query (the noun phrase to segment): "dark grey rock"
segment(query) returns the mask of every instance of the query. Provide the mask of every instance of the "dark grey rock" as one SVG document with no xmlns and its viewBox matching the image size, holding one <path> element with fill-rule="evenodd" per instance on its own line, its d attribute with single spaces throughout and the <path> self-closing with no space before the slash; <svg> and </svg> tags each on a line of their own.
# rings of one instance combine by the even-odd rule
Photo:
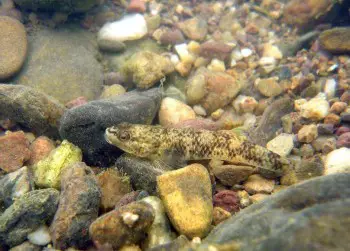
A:
<svg viewBox="0 0 350 251">
<path fill-rule="evenodd" d="M 30 128 L 32 132 L 38 135 L 44 135 L 54 137 L 58 137 L 58 122 L 65 110 L 65 107 L 53 98 L 31 88 L 22 85 L 0 84 L 0 118 L 8 118 L 11 120 L 16 122 L 26 128 Z"/>
<path fill-rule="evenodd" d="M 70 13 L 73 12 L 84 12 L 90 9 L 99 2 L 96 0 L 49 0 L 51 1 L 45 0 L 15 0 L 15 3 L 19 5 L 21 8 L 28 9 L 36 11 L 36 10 L 49 11 L 61 11 Z"/>
<path fill-rule="evenodd" d="M 20 244 L 26 240 L 28 234 L 34 231 L 41 225 L 51 221 L 56 211 L 59 198 L 59 192 L 54 189 L 50 188 L 48 189 L 36 190 L 27 193 L 18 199 L 8 208 L 5 211 L 0 217 L 0 245 L 4 244 L 12 247 Z"/>
<path fill-rule="evenodd" d="M 25 241 L 25 242 L 10 249 L 9 251 L 40 251 L 41 249 L 41 247 L 37 245 L 33 244 L 28 241 Z"/>
<path fill-rule="evenodd" d="M 341 121 L 344 122 L 350 122 L 350 113 L 347 113 L 345 112 L 341 114 Z"/>
<path fill-rule="evenodd" d="M 317 127 L 319 136 L 320 135 L 332 135 L 334 132 L 334 125 L 330 124 L 318 124 Z"/>
<path fill-rule="evenodd" d="M 57 249 L 64 250 L 70 247 L 85 248 L 90 240 L 88 232 L 89 226 L 97 217 L 100 204 L 101 195 L 96 178 L 92 170 L 82 162 L 73 164 L 70 168 L 63 169 L 61 180 L 61 188 L 62 188 L 59 205 L 53 221 L 50 227 L 50 231 L 54 246 Z"/>
<path fill-rule="evenodd" d="M 4 176 L 0 179 L 0 201 L 4 202 L 5 207 L 7 207 L 11 206 L 15 199 L 17 199 L 26 193 L 32 191 L 34 187 L 34 183 L 31 177 L 27 167 L 23 167 L 18 170 L 14 172 L 12 172 Z"/>
<path fill-rule="evenodd" d="M 315 178 L 288 188 L 279 192 L 264 200 L 241 211 L 236 215 L 216 227 L 203 242 L 208 243 L 215 243 L 222 244 L 231 242 L 235 242 L 239 243 L 241 251 L 260 250 L 278 251 L 293 250 L 305 251 L 322 250 L 347 250 L 350 236 L 350 212 L 348 209 L 350 205 L 350 173 L 344 173 Z"/>
<path fill-rule="evenodd" d="M 293 101 L 289 98 L 285 97 L 279 99 L 275 101 L 270 105 L 266 108 L 261 118 L 256 125 L 248 134 L 249 139 L 254 143 L 265 147 L 268 141 L 269 141 L 275 137 L 278 130 L 282 128 L 282 123 L 281 118 L 285 115 L 293 111 Z"/>
<path fill-rule="evenodd" d="M 80 147 L 84 155 L 84 159 L 88 164 L 102 166 L 107 166 L 114 162 L 121 152 L 118 148 L 110 144 L 104 139 L 105 128 L 124 122 L 146 124 L 150 124 L 157 113 L 160 103 L 161 97 L 161 93 L 159 89 L 155 88 L 144 92 L 134 91 L 109 99 L 94 101 L 88 103 L 84 105 L 67 110 L 61 119 L 60 132 L 61 137 Z"/>
<path fill-rule="evenodd" d="M 156 177 L 165 173 L 166 172 L 171 170 L 170 166 L 159 164 L 161 163 L 156 163 L 146 159 L 144 159 L 127 154 L 124 154 L 118 158 L 115 164 L 116 168 L 123 173 L 126 173 L 130 178 L 132 184 L 135 190 L 144 190 L 152 195 L 156 194 Z"/>
</svg>

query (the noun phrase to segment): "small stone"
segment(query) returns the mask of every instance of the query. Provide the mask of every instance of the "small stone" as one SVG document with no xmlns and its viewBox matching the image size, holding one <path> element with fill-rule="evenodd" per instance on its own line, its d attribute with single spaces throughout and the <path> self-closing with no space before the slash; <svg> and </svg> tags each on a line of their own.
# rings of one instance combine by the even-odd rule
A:
<svg viewBox="0 0 350 251">
<path fill-rule="evenodd" d="M 247 191 L 243 190 L 239 191 L 237 191 L 237 194 L 240 200 L 240 206 L 243 208 L 248 207 L 252 203 L 250 199 L 250 197 Z"/>
<path fill-rule="evenodd" d="M 159 111 L 159 121 L 161 125 L 167 127 L 171 127 L 178 123 L 191 119 L 195 119 L 196 115 L 192 108 L 184 103 L 181 102 L 175 99 L 168 97 L 167 97 L 162 100 L 161 105 Z"/>
<path fill-rule="evenodd" d="M 73 163 L 82 161 L 82 153 L 80 149 L 66 140 L 64 140 L 59 147 L 54 150 L 50 152 L 49 156 L 39 162 L 33 166 L 33 172 L 34 176 L 35 184 L 40 187 L 51 187 L 55 188 L 60 189 L 61 185 L 61 171 L 69 165 Z"/>
<path fill-rule="evenodd" d="M 211 118 L 214 120 L 219 120 L 224 113 L 225 112 L 224 110 L 220 108 L 221 109 L 218 109 L 212 113 L 211 114 Z"/>
<path fill-rule="evenodd" d="M 331 78 L 333 79 L 327 79 L 325 83 L 324 89 L 324 93 L 325 93 L 328 99 L 330 99 L 334 97 L 336 92 L 337 87 L 337 83 L 335 79 Z"/>
<path fill-rule="evenodd" d="M 125 93 L 126 91 L 124 87 L 120 85 L 116 84 L 114 84 L 110 86 L 105 86 L 100 96 L 100 99 L 106 99 L 114 97 L 118 95 L 121 95 Z"/>
<path fill-rule="evenodd" d="M 324 119 L 324 123 L 327 124 L 331 124 L 335 126 L 339 124 L 341 120 L 341 117 L 340 116 L 333 113 L 331 113 L 327 115 Z"/>
<path fill-rule="evenodd" d="M 142 13 L 146 11 L 146 6 L 144 0 L 131 0 L 127 8 L 127 11 L 130 12 L 135 12 Z"/>
<path fill-rule="evenodd" d="M 232 50 L 232 47 L 222 42 L 216 41 L 208 41 L 200 45 L 200 51 L 199 55 L 206 58 L 214 59 L 218 59 L 222 61 L 224 61 L 228 59 Z"/>
<path fill-rule="evenodd" d="M 131 40 L 136 40 L 141 38 L 148 33 L 146 19 L 142 15 L 138 14 L 130 14 L 125 16 L 120 20 L 111 23 L 107 23 L 102 27 L 98 33 L 98 40 L 107 40 L 111 42 L 115 41 L 120 42 Z"/>
<path fill-rule="evenodd" d="M 296 111 L 300 111 L 302 107 L 302 105 L 306 104 L 307 102 L 307 100 L 305 99 L 298 99 L 294 101 L 294 107 Z"/>
<path fill-rule="evenodd" d="M 278 79 L 273 77 L 273 78 L 262 79 L 258 79 L 255 81 L 255 85 L 258 90 L 259 90 L 261 94 L 267 97 L 272 97 L 277 96 L 282 93 L 283 90 L 281 86 L 278 84 L 277 80 Z"/>
<path fill-rule="evenodd" d="M 220 207 L 214 207 L 213 210 L 213 225 L 215 226 L 219 224 L 227 219 L 231 217 L 231 213 L 227 211 Z"/>
<path fill-rule="evenodd" d="M 34 185 L 31 178 L 31 175 L 27 167 L 22 167 L 22 168 L 16 171 L 10 173 L 0 178 L 0 188 L 1 186 L 0 195 L 0 203 L 4 202 L 2 203 L 7 207 L 11 206 L 14 201 L 18 199 L 25 194 L 33 190 L 34 190 Z"/>
<path fill-rule="evenodd" d="M 321 46 L 325 49 L 332 52 L 350 52 L 350 28 L 348 27 L 337 27 L 332 29 L 324 31 L 321 33 L 319 38 Z"/>
<path fill-rule="evenodd" d="M 243 58 L 246 58 L 252 55 L 253 53 L 254 52 L 250 49 L 248 48 L 245 48 L 241 49 L 241 54 Z"/>
<path fill-rule="evenodd" d="M 271 57 L 261 57 L 259 61 L 259 65 L 263 71 L 267 74 L 268 74 L 275 70 L 277 62 L 275 58 Z"/>
<path fill-rule="evenodd" d="M 227 190 L 223 190 L 214 195 L 213 200 L 214 207 L 218 207 L 222 208 L 227 211 L 231 213 L 234 213 L 239 211 L 240 209 L 240 201 L 238 196 L 236 192 L 235 191 Z"/>
<path fill-rule="evenodd" d="M 214 164 L 212 160 L 210 163 L 211 169 L 216 178 L 220 180 L 220 181 L 223 185 L 232 186 L 246 180 L 254 171 L 254 168 L 248 166 L 228 165 L 218 164 Z"/>
<path fill-rule="evenodd" d="M 263 57 L 272 57 L 278 60 L 282 59 L 283 57 L 283 55 L 279 48 L 275 45 L 273 45 L 269 43 L 265 44 L 264 43 L 263 50 Z"/>
<path fill-rule="evenodd" d="M 187 77 L 190 73 L 192 68 L 192 65 L 188 63 L 181 62 L 179 63 L 175 66 L 175 70 L 183 77 Z"/>
<path fill-rule="evenodd" d="M 169 59 L 161 56 L 153 52 L 145 51 L 140 52 L 136 53 L 128 60 L 124 64 L 121 71 L 127 82 L 134 82 L 139 88 L 146 89 L 150 88 L 167 75 L 171 73 L 175 70 L 173 65 Z"/>
<path fill-rule="evenodd" d="M 205 117 L 207 114 L 205 110 L 202 106 L 198 105 L 194 105 L 196 106 L 193 106 L 193 110 L 197 115 Z"/>
<path fill-rule="evenodd" d="M 169 30 L 164 32 L 160 37 L 160 43 L 164 45 L 174 45 L 181 44 L 185 42 L 185 39 L 182 33 L 179 29 L 172 29 L 174 30 Z"/>
<path fill-rule="evenodd" d="M 186 43 L 182 43 L 174 46 L 175 50 L 179 56 L 181 60 L 181 61 L 184 65 L 188 65 L 190 69 L 195 60 L 195 56 L 190 53 L 188 49 L 188 45 Z"/>
<path fill-rule="evenodd" d="M 82 97 L 79 97 L 66 103 L 65 106 L 66 108 L 70 109 L 74 107 L 80 106 L 85 104 L 89 102 L 88 101 L 84 96 L 80 96 Z"/>
<path fill-rule="evenodd" d="M 336 135 L 339 136 L 345 133 L 350 132 L 350 127 L 344 126 L 340 126 L 336 131 Z"/>
<path fill-rule="evenodd" d="M 222 61 L 217 59 L 213 59 L 209 65 L 207 66 L 208 70 L 212 71 L 221 72 L 225 72 L 226 68 L 225 67 L 225 63 Z"/>
<path fill-rule="evenodd" d="M 27 37 L 25 28 L 22 23 L 15 19 L 7 16 L 0 16 L 0 81 L 11 77 L 20 70 L 26 58 L 27 50 Z"/>
<path fill-rule="evenodd" d="M 195 74 L 193 77 L 189 78 L 187 85 L 186 94 L 187 100 L 189 103 L 190 104 L 194 104 L 198 103 L 205 97 L 206 93 L 207 92 L 205 87 L 206 85 L 206 79 L 204 75 L 202 74 Z"/>
<path fill-rule="evenodd" d="M 323 119 L 324 118 L 328 115 L 330 106 L 324 94 L 320 93 L 315 97 L 301 106 L 301 116 L 305 118 L 309 118 L 309 119 L 318 121 Z"/>
<path fill-rule="evenodd" d="M 341 102 L 337 101 L 339 102 L 334 102 L 331 107 L 329 111 L 329 112 L 333 113 L 338 114 L 342 113 L 346 108 L 347 107 L 347 103 L 345 102 Z"/>
<path fill-rule="evenodd" d="M 290 134 L 282 133 L 273 139 L 268 142 L 266 146 L 269 150 L 278 154 L 285 157 L 289 155 L 294 147 L 294 135 Z"/>
<path fill-rule="evenodd" d="M 179 27 L 185 35 L 189 38 L 193 40 L 197 40 L 199 41 L 203 40 L 206 36 L 208 31 L 207 23 L 205 20 L 198 18 L 192 18 L 180 23 L 179 22 Z"/>
<path fill-rule="evenodd" d="M 210 177 L 205 167 L 199 164 L 193 164 L 183 168 L 169 172 L 157 177 L 157 183 L 159 195 L 163 202 L 168 216 L 173 225 L 179 233 L 191 237 L 203 237 L 208 233 L 212 219 L 212 212 L 213 208 L 212 204 L 211 187 Z"/>
<path fill-rule="evenodd" d="M 311 144 L 303 144 L 300 149 L 300 156 L 303 158 L 309 158 L 313 156 L 314 154 L 314 149 Z"/>
<path fill-rule="evenodd" d="M 326 175 L 338 173 L 349 173 L 350 171 L 350 149 L 345 147 L 342 147 L 331 152 L 327 155 L 325 163 L 325 173 Z"/>
<path fill-rule="evenodd" d="M 313 124 L 309 125 L 306 125 L 301 128 L 298 133 L 298 140 L 301 142 L 306 143 L 310 143 L 317 138 L 318 134 L 317 126 Z"/>
<path fill-rule="evenodd" d="M 101 190 L 101 195 L 102 193 L 100 208 L 101 206 L 102 211 L 106 212 L 112 210 L 119 201 L 125 195 L 131 192 L 132 188 L 130 183 L 130 179 L 126 176 L 123 177 L 120 173 L 113 169 L 108 169 L 97 176 L 98 183 Z"/>
<path fill-rule="evenodd" d="M 133 191 L 126 194 L 115 204 L 115 208 L 113 209 L 117 209 L 121 207 L 129 204 L 138 200 L 139 197 L 142 196 L 142 193 L 147 193 L 148 195 L 145 197 L 149 196 L 149 195 L 147 191 L 141 190 L 136 190 L 138 191 Z"/>
<path fill-rule="evenodd" d="M 45 246 L 51 242 L 51 237 L 49 232 L 49 228 L 45 225 L 42 225 L 33 232 L 29 233 L 27 237 L 30 242 L 36 245 L 43 246 Z"/>
<path fill-rule="evenodd" d="M 110 52 L 121 52 L 125 50 L 126 49 L 126 45 L 123 42 L 106 38 L 99 38 L 97 41 L 99 48 L 101 51 Z"/>
<path fill-rule="evenodd" d="M 15 246 L 8 250 L 11 251 L 41 251 L 42 249 L 42 247 L 33 244 L 28 241 L 23 242 L 22 244 Z"/>
<path fill-rule="evenodd" d="M 345 112 L 341 114 L 341 121 L 346 122 L 350 122 L 350 112 Z"/>
<path fill-rule="evenodd" d="M 251 200 L 253 204 L 260 202 L 264 200 L 270 196 L 268 194 L 264 194 L 258 193 L 259 194 L 255 194 L 251 196 L 250 195 L 250 200 Z"/>
<path fill-rule="evenodd" d="M 350 91 L 346 91 L 341 95 L 340 99 L 341 101 L 349 104 L 350 102 Z"/>
<path fill-rule="evenodd" d="M 0 136 L 0 168 L 6 172 L 12 172 L 17 170 L 23 166 L 24 162 L 30 159 L 31 153 L 29 149 L 29 142 L 25 136 L 24 131 L 20 131 L 16 132 L 10 132 L 4 136 Z"/>
<path fill-rule="evenodd" d="M 257 174 L 253 175 L 252 174 L 244 184 L 244 188 L 249 194 L 266 193 L 271 193 L 273 190 L 275 185 L 275 181 L 273 180 L 268 180 Z"/>
<path fill-rule="evenodd" d="M 31 153 L 31 157 L 28 162 L 29 165 L 33 165 L 45 158 L 49 155 L 51 151 L 55 149 L 55 145 L 53 141 L 47 137 L 45 136 L 41 136 L 37 138 L 36 138 L 30 146 Z"/>
<path fill-rule="evenodd" d="M 341 134 L 337 140 L 336 145 L 337 148 L 346 147 L 350 148 L 350 132 L 345 133 Z"/>
<path fill-rule="evenodd" d="M 99 245 L 108 244 L 114 249 L 118 249 L 126 244 L 136 244 L 146 237 L 147 231 L 153 223 L 155 216 L 152 206 L 145 202 L 134 202 L 102 215 L 89 226 L 89 233 L 93 241 Z"/>
<path fill-rule="evenodd" d="M 232 103 L 235 109 L 238 113 L 253 113 L 256 108 L 257 108 L 258 104 L 258 103 L 254 97 L 245 96 L 243 95 L 239 95 Z"/>
<path fill-rule="evenodd" d="M 330 124 L 318 124 L 317 126 L 318 130 L 318 134 L 321 135 L 332 135 L 334 132 L 334 126 Z"/>
</svg>

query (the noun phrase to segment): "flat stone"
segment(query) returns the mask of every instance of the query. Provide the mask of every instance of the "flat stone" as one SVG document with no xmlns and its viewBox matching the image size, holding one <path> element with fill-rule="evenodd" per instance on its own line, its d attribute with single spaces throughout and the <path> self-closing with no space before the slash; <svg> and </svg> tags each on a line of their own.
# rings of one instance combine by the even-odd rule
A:
<svg viewBox="0 0 350 251">
<path fill-rule="evenodd" d="M 344 52 L 342 53 L 350 52 L 350 28 L 348 27 L 337 27 L 332 29 L 326 30 L 321 33 L 319 38 L 321 46 L 325 49 L 332 52 Z"/>
<path fill-rule="evenodd" d="M 80 162 L 70 166 L 62 171 L 61 184 L 61 193 L 58 208 L 50 227 L 50 231 L 55 248 L 64 250 L 70 247 L 81 248 L 86 247 L 90 240 L 88 229 L 91 223 L 97 218 L 98 214 L 101 195 L 96 178 L 92 170 L 82 162 Z"/>
<path fill-rule="evenodd" d="M 295 186 L 287 188 L 241 211 L 212 230 L 208 237 L 202 242 L 209 244 L 228 244 L 233 242 L 239 244 L 239 250 L 249 251 L 276 250 L 292 250 L 309 251 L 311 247 L 321 247 L 326 250 L 332 250 L 347 249 L 350 235 L 348 220 L 349 216 L 350 197 L 350 174 L 336 174 L 312 179 Z M 288 238 L 281 238 L 281 236 L 288 236 Z"/>
<path fill-rule="evenodd" d="M 108 166 L 115 161 L 121 152 L 118 148 L 110 144 L 105 140 L 104 136 L 106 128 L 112 126 L 116 125 L 122 122 L 127 122 L 137 124 L 150 124 L 153 120 L 158 110 L 160 102 L 161 96 L 159 89 L 151 89 L 145 92 L 133 91 L 109 99 L 94 101 L 88 103 L 68 110 L 62 117 L 60 125 L 60 134 L 63 139 L 67 139 L 74 144 L 80 147 L 84 155 L 84 161 L 88 164 L 99 166 Z"/>
<path fill-rule="evenodd" d="M 268 142 L 266 146 L 269 150 L 274 152 L 280 155 L 285 157 L 289 155 L 291 152 L 294 146 L 294 136 L 295 135 L 291 134 L 282 133 L 273 139 Z"/>
<path fill-rule="evenodd" d="M 265 193 L 271 193 L 273 190 L 275 185 L 275 181 L 266 179 L 261 176 L 257 174 L 253 175 L 252 174 L 244 184 L 244 187 L 246 191 L 250 194 Z"/>
<path fill-rule="evenodd" d="M 191 238 L 196 237 L 203 237 L 208 233 L 212 219 L 212 213 L 213 207 L 212 203 L 211 186 L 210 178 L 208 172 L 205 167 L 199 164 L 193 164 L 183 168 L 169 172 L 157 177 L 157 184 L 159 195 L 163 202 L 168 216 L 173 225 L 180 234 L 183 234 Z"/>
<path fill-rule="evenodd" d="M 211 165 L 211 170 L 215 176 L 223 185 L 232 186 L 241 182 L 247 179 L 254 172 L 254 168 L 248 166 L 228 165 L 213 165 L 212 167 Z"/>
</svg>

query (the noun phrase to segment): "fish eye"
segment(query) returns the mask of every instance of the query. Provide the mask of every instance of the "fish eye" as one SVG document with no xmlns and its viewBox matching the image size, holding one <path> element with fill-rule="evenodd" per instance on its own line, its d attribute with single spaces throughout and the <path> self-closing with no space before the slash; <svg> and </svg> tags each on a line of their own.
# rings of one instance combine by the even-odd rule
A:
<svg viewBox="0 0 350 251">
<path fill-rule="evenodd" d="M 125 141 L 130 139 L 130 134 L 126 131 L 120 131 L 119 135 L 118 136 L 118 137 L 121 141 Z"/>
</svg>

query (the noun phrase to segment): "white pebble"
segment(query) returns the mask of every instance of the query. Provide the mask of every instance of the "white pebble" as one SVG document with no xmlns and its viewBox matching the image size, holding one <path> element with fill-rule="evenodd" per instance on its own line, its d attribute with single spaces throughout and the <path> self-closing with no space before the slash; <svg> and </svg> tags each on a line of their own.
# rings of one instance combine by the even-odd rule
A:
<svg viewBox="0 0 350 251">
<path fill-rule="evenodd" d="M 182 43 L 182 44 L 175 45 L 175 50 L 179 56 L 182 62 L 186 64 L 187 63 L 193 63 L 195 61 L 195 57 L 190 53 L 188 49 L 188 45 L 186 43 Z"/>
<path fill-rule="evenodd" d="M 123 222 L 131 228 L 134 224 L 139 218 L 139 215 L 129 212 L 124 212 L 122 215 Z"/>
<path fill-rule="evenodd" d="M 41 246 L 44 246 L 50 243 L 51 242 L 51 238 L 48 227 L 45 225 L 43 225 L 41 226 L 33 232 L 29 234 L 28 233 L 27 239 L 33 244 Z"/>
<path fill-rule="evenodd" d="M 337 86 L 337 83 L 335 79 L 333 78 L 329 79 L 327 79 L 324 87 L 324 91 L 326 94 L 328 99 L 330 99 L 334 97 L 335 95 L 336 90 Z"/>
<path fill-rule="evenodd" d="M 311 119 L 312 120 L 317 120 L 317 121 L 321 120 L 327 116 L 329 112 L 330 107 L 328 102 L 326 99 L 326 94 L 324 93 L 319 93 L 318 95 L 307 102 L 300 107 L 301 115 L 302 117 Z"/>
<path fill-rule="evenodd" d="M 242 56 L 245 58 L 249 57 L 250 56 L 254 53 L 253 52 L 251 49 L 247 48 L 243 48 L 241 51 Z"/>
<path fill-rule="evenodd" d="M 350 171 L 350 149 L 345 147 L 342 147 L 342 148 L 334 150 L 327 155 L 325 163 L 325 173 L 326 175 L 330 174 L 339 173 L 349 173 Z"/>
<path fill-rule="evenodd" d="M 205 109 L 200 105 L 194 105 L 193 108 L 194 111 L 197 115 L 202 116 L 206 116 L 207 114 Z"/>
<path fill-rule="evenodd" d="M 231 59 L 236 60 L 234 61 L 239 61 L 243 59 L 243 57 L 241 51 L 237 49 L 236 49 L 232 51 L 231 55 Z"/>
<path fill-rule="evenodd" d="M 278 154 L 281 156 L 285 157 L 289 155 L 291 152 L 294 146 L 294 135 L 290 134 L 282 133 L 273 139 L 268 142 L 266 146 L 269 150 Z"/>
</svg>

